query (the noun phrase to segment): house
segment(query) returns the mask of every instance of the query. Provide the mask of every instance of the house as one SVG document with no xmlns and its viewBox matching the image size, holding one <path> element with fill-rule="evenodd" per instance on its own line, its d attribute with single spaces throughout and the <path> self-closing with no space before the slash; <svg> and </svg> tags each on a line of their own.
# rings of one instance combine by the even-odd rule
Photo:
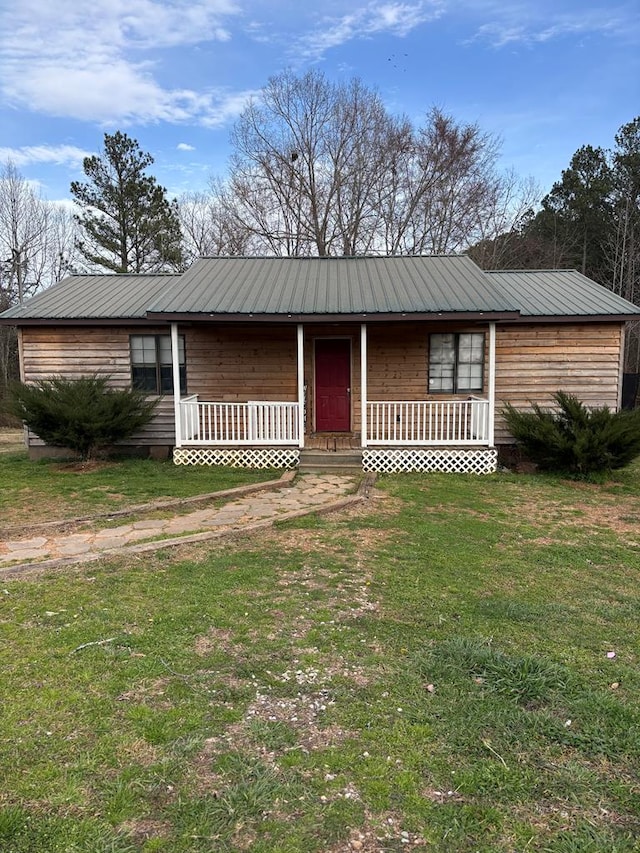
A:
<svg viewBox="0 0 640 853">
<path fill-rule="evenodd" d="M 577 396 L 588 405 L 620 406 L 625 323 L 640 313 L 640 309 L 575 271 L 484 272 L 465 256 L 333 258 L 203 258 L 182 275 L 74 275 L 0 316 L 0 322 L 18 326 L 21 378 L 28 382 L 56 375 L 108 374 L 115 386 L 134 384 L 161 399 L 153 422 L 131 442 L 157 455 L 171 451 L 176 464 L 231 464 L 295 466 L 308 448 L 356 450 L 366 470 L 465 471 L 483 473 L 496 470 L 498 448 L 512 442 L 500 414 L 504 402 L 525 408 L 532 401 L 547 405 L 559 388 Z M 31 456 L 51 453 L 35 435 L 27 435 Z"/>
</svg>

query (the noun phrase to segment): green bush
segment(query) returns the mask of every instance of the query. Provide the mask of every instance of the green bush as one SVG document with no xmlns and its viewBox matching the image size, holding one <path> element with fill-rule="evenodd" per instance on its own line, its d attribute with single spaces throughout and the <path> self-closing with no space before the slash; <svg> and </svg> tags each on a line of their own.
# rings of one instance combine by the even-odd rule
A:
<svg viewBox="0 0 640 853">
<path fill-rule="evenodd" d="M 135 389 L 115 389 L 109 386 L 109 377 L 96 375 L 77 379 L 67 379 L 59 377 L 39 381 L 33 384 L 18 384 L 13 386 L 10 393 L 9 411 L 24 421 L 29 428 L 49 445 L 66 447 L 78 453 L 84 461 L 89 459 L 98 449 L 129 437 L 151 419 L 158 400 L 147 400 L 143 393 Z"/>
<path fill-rule="evenodd" d="M 606 407 L 589 409 L 575 397 L 559 390 L 554 396 L 558 409 L 544 409 L 534 403 L 531 411 L 521 411 L 508 404 L 503 408 L 503 415 L 510 431 L 527 456 L 543 470 L 558 471 L 580 476 L 617 469 L 625 466 L 640 454 L 640 410 L 613 412 Z"/>
</svg>

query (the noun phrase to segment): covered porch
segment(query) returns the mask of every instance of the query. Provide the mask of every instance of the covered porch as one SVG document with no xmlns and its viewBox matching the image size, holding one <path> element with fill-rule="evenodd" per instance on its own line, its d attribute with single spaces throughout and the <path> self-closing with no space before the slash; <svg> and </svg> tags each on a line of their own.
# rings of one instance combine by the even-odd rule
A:
<svg viewBox="0 0 640 853">
<path fill-rule="evenodd" d="M 495 470 L 494 427 L 495 397 L 495 323 L 486 323 L 486 360 L 481 392 L 463 395 L 427 395 L 422 399 L 380 399 L 374 393 L 382 388 L 377 378 L 382 356 L 370 357 L 370 325 L 362 322 L 350 337 L 338 329 L 333 338 L 318 334 L 309 324 L 298 323 L 295 330 L 295 400 L 218 400 L 204 399 L 197 392 L 174 397 L 175 442 L 174 461 L 179 464 L 277 464 L 295 468 L 304 449 L 335 451 L 346 447 L 361 450 L 365 470 L 469 470 L 483 472 Z M 348 345 L 331 349 L 346 351 L 344 368 L 336 361 L 329 368 L 330 378 L 320 388 L 320 354 L 326 358 L 317 341 L 345 341 Z M 178 323 L 171 324 L 173 383 L 179 375 Z"/>
</svg>

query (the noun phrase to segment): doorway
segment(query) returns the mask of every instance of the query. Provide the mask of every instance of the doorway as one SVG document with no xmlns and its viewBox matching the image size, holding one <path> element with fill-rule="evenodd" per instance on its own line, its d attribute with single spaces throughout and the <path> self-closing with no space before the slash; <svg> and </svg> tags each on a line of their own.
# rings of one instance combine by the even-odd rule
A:
<svg viewBox="0 0 640 853">
<path fill-rule="evenodd" d="M 347 339 L 315 339 L 315 372 L 316 432 L 348 432 L 351 428 L 350 406 L 351 392 L 351 341 Z"/>
</svg>

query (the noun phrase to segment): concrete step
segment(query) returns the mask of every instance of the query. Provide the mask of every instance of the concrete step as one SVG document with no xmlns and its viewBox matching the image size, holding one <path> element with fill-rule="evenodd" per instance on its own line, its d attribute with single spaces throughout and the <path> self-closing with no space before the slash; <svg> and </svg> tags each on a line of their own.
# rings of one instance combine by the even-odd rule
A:
<svg viewBox="0 0 640 853">
<path fill-rule="evenodd" d="M 316 472 L 329 471 L 337 471 L 362 472 L 362 452 L 357 450 L 331 451 L 307 450 L 302 449 L 300 455 L 299 470 Z"/>
</svg>

